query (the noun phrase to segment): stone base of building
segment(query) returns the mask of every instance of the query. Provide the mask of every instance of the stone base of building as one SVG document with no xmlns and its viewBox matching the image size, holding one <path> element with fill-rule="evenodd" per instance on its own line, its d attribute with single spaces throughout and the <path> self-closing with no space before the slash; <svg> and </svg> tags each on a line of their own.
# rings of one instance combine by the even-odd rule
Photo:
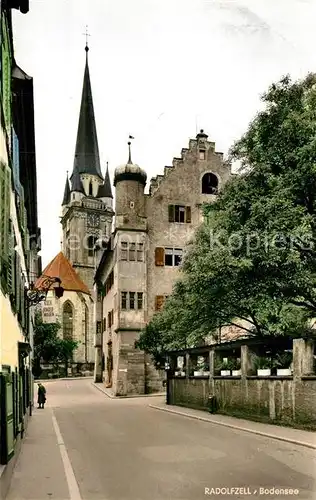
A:
<svg viewBox="0 0 316 500">
<path fill-rule="evenodd" d="M 118 368 L 113 380 L 112 386 L 113 396 L 130 396 L 152 394 L 164 392 L 165 388 L 165 370 L 157 370 L 154 366 L 150 358 L 142 352 L 132 348 L 128 348 L 122 349 L 121 348 Z"/>
</svg>

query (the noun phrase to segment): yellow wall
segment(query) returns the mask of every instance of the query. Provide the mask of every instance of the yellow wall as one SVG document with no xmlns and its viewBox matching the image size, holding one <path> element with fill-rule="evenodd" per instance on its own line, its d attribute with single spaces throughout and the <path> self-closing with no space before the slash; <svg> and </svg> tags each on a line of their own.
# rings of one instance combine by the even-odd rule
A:
<svg viewBox="0 0 316 500">
<path fill-rule="evenodd" d="M 3 295 L 0 290 L 0 371 L 2 367 L 1 365 L 9 365 L 13 369 L 18 366 L 18 342 L 24 342 L 24 338 L 16 315 L 13 314 L 9 299 Z"/>
</svg>

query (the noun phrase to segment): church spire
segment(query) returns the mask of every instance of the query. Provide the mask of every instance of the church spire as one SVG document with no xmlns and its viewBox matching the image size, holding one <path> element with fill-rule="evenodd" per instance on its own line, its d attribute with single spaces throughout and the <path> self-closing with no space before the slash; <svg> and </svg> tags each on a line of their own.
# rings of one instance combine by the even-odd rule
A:
<svg viewBox="0 0 316 500">
<path fill-rule="evenodd" d="M 67 205 L 70 201 L 70 196 L 71 194 L 70 189 L 68 176 L 68 172 L 67 171 L 67 176 L 66 183 L 65 187 L 63 200 L 62 205 L 63 206 Z"/>
<path fill-rule="evenodd" d="M 113 198 L 111 187 L 110 176 L 109 177 L 108 162 L 106 172 L 105 179 L 103 184 L 99 186 L 97 197 L 98 198 Z"/>
<path fill-rule="evenodd" d="M 71 180 L 75 172 L 79 174 L 88 174 L 95 175 L 103 179 L 101 171 L 97 135 L 94 112 L 91 86 L 88 61 L 88 56 L 89 48 L 86 40 L 85 52 L 86 50 L 86 60 L 83 84 L 80 112 L 77 137 L 73 170 Z"/>
<path fill-rule="evenodd" d="M 82 182 L 80 176 L 79 172 L 76 170 L 75 169 L 72 175 L 72 181 L 71 192 L 79 192 L 83 194 L 85 194 L 85 193 Z"/>
</svg>

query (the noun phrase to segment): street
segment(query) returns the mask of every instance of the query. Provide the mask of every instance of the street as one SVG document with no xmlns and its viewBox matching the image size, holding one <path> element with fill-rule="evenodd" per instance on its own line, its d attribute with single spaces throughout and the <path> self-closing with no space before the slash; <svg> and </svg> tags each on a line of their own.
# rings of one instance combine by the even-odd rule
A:
<svg viewBox="0 0 316 500">
<path fill-rule="evenodd" d="M 62 500 L 69 498 L 79 500 L 196 500 L 206 498 L 223 498 L 250 499 L 254 498 L 281 499 L 292 497 L 307 500 L 315 499 L 315 450 L 171 414 L 148 407 L 149 402 L 154 404 L 163 398 L 147 397 L 124 399 L 111 399 L 94 387 L 90 380 L 62 380 L 45 383 L 47 391 L 47 404 L 44 410 L 35 409 L 22 447 L 7 500 L 28 499 L 36 500 L 48 498 Z M 268 494 L 259 495 L 260 489 L 291 488 L 298 491 L 288 495 Z M 237 489 L 229 492 L 229 488 Z"/>
</svg>

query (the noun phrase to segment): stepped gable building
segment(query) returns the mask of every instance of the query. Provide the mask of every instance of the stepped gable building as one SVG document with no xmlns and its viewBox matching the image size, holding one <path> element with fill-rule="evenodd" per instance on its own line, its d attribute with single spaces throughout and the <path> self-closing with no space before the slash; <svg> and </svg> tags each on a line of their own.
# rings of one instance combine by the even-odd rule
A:
<svg viewBox="0 0 316 500">
<path fill-rule="evenodd" d="M 187 148 L 182 149 L 181 156 L 173 159 L 172 166 L 165 167 L 163 175 L 158 175 L 150 181 L 149 194 L 144 193 L 147 180 L 146 171 L 132 162 L 130 146 L 128 162 L 116 168 L 114 176 L 115 196 L 115 219 L 114 228 L 106 249 L 98 251 L 96 262 L 99 262 L 95 277 L 96 314 L 97 326 L 96 341 L 95 382 L 104 382 L 117 395 L 141 394 L 161 391 L 163 374 L 154 369 L 148 357 L 133 346 L 141 330 L 157 311 L 162 308 L 165 300 L 172 292 L 173 285 L 178 276 L 182 257 L 185 247 L 202 221 L 202 204 L 216 199 L 216 195 L 231 175 L 231 167 L 223 159 L 223 154 L 215 151 L 215 143 L 208 140 L 207 136 L 202 129 L 195 139 L 191 139 Z"/>
</svg>

